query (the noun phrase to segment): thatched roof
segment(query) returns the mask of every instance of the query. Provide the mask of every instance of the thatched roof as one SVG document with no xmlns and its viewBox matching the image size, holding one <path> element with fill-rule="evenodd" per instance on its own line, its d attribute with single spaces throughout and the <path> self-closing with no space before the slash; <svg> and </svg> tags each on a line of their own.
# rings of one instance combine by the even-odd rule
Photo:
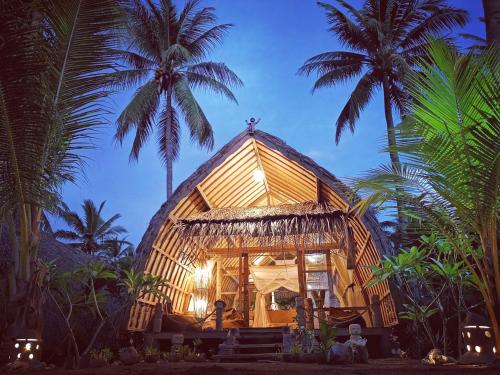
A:
<svg viewBox="0 0 500 375">
<path fill-rule="evenodd" d="M 218 238 L 237 237 L 243 241 L 247 238 L 258 238 L 261 243 L 279 242 L 285 240 L 289 242 L 291 237 L 300 242 L 321 242 L 327 234 L 335 234 L 337 238 L 344 239 L 347 228 L 346 218 L 349 217 L 347 213 L 326 203 L 306 202 L 295 204 L 289 204 L 267 207 L 233 207 L 214 209 L 177 221 L 177 230 L 187 240 L 193 237 L 203 238 L 203 244 L 207 247 L 207 241 L 216 242 Z"/>
<path fill-rule="evenodd" d="M 352 191 L 331 173 L 310 158 L 294 149 L 279 138 L 259 130 L 250 135 L 246 130 L 239 134 L 224 146 L 206 162 L 199 167 L 191 176 L 179 185 L 170 198 L 160 208 L 153 217 L 138 247 L 138 253 L 141 257 L 141 265 L 144 267 L 153 245 L 173 210 L 214 170 L 221 166 L 228 157 L 242 146 L 250 137 L 266 146 L 279 152 L 291 161 L 299 164 L 314 174 L 319 180 L 330 188 L 345 202 L 351 207 L 355 204 L 348 196 L 353 196 Z M 383 254 L 390 253 L 390 245 L 374 215 L 369 210 L 361 219 L 378 247 Z"/>
</svg>

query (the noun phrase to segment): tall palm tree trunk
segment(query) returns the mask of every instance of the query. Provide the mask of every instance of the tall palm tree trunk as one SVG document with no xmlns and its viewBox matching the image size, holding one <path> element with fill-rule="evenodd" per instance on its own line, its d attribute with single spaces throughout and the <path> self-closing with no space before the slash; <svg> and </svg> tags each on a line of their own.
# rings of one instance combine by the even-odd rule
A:
<svg viewBox="0 0 500 375">
<path fill-rule="evenodd" d="M 394 131 L 394 124 L 390 94 L 390 88 L 388 79 L 386 75 L 384 75 L 383 80 L 384 107 L 386 122 L 389 151 L 392 167 L 399 170 L 400 165 L 399 154 L 393 149 L 396 145 L 396 141 Z M 402 213 L 403 209 L 401 199 L 396 199 L 397 211 L 397 224 L 394 245 L 394 250 L 397 251 L 401 245 L 403 236 L 404 224 L 403 214 Z M 395 188 L 399 191 L 403 190 L 399 187 Z"/>
<path fill-rule="evenodd" d="M 486 26 L 486 37 L 488 46 L 494 44 L 498 47 L 500 47 L 500 1 L 496 0 L 483 0 L 484 15 Z"/>
<path fill-rule="evenodd" d="M 166 153 L 166 184 L 167 200 L 171 197 L 172 193 L 173 167 L 173 160 L 172 127 L 172 87 L 169 85 L 167 89 L 166 100 L 167 111 L 167 115 L 165 131 Z"/>
</svg>

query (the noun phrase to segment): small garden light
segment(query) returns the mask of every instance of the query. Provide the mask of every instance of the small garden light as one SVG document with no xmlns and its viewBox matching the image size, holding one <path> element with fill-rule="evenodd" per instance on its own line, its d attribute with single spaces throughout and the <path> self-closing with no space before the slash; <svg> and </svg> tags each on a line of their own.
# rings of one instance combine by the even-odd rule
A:
<svg viewBox="0 0 500 375">
<path fill-rule="evenodd" d="M 13 346 L 14 348 L 14 354 L 12 358 L 22 361 L 28 361 L 36 359 L 39 360 L 41 356 L 40 350 L 41 346 L 41 340 L 34 338 L 16 338 Z"/>
<path fill-rule="evenodd" d="M 492 362 L 495 358 L 496 349 L 494 346 L 494 341 L 492 336 L 490 323 L 483 316 L 473 313 L 469 313 L 462 330 L 462 335 L 467 352 L 462 356 L 462 362 L 467 363 L 479 364 Z"/>
</svg>

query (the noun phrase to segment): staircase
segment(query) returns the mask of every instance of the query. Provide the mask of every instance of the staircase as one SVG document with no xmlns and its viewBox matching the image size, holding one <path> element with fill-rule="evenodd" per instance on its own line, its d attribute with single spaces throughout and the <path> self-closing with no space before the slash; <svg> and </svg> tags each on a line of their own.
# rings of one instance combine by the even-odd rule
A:
<svg viewBox="0 0 500 375">
<path fill-rule="evenodd" d="M 223 344 L 219 347 L 219 354 L 213 357 L 218 360 L 228 362 L 243 362 L 265 360 L 279 360 L 281 356 L 283 340 L 283 328 L 239 328 L 239 334 L 235 338 L 236 340 L 232 347 L 234 353 L 227 353 L 227 345 Z"/>
</svg>

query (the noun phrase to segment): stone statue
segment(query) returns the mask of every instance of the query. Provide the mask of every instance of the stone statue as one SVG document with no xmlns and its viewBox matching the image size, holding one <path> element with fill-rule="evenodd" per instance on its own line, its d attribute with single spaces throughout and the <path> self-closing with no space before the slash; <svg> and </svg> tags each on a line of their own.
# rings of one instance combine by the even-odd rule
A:
<svg viewBox="0 0 500 375">
<path fill-rule="evenodd" d="M 366 363 L 368 362 L 368 351 L 366 347 L 367 339 L 363 338 L 361 335 L 362 330 L 360 324 L 350 324 L 349 327 L 350 339 L 344 343 L 351 348 L 353 356 L 353 362 Z"/>
</svg>

